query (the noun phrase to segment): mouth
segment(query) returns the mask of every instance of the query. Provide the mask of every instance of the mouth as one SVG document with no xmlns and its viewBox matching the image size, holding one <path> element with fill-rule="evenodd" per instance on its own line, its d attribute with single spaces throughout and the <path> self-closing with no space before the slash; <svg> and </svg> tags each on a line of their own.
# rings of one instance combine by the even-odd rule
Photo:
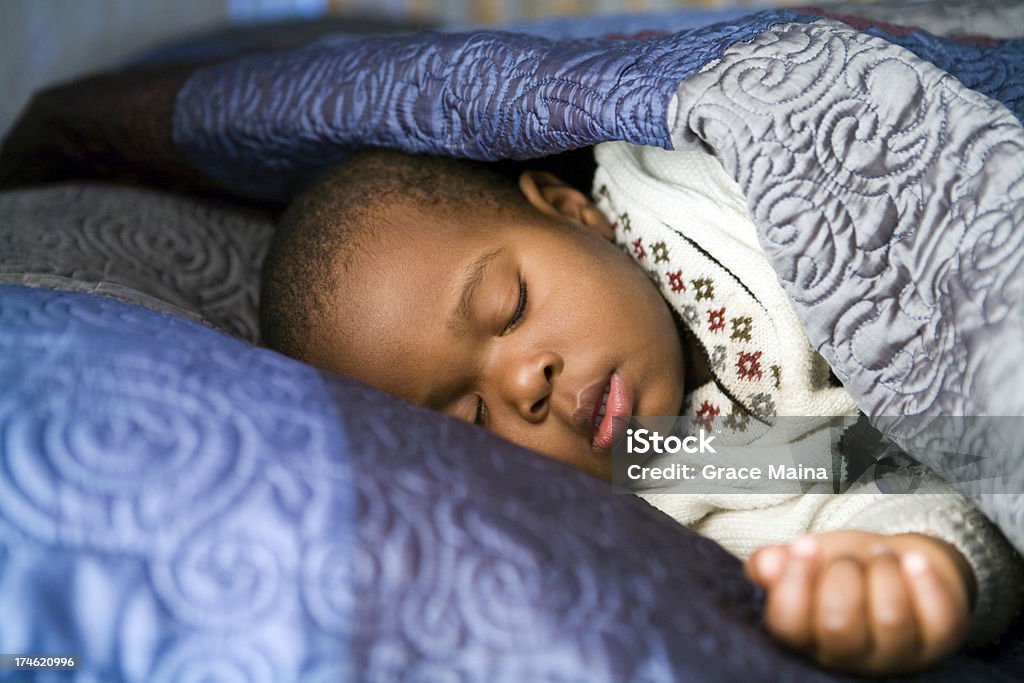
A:
<svg viewBox="0 0 1024 683">
<path fill-rule="evenodd" d="M 611 376 L 592 385 L 580 392 L 578 399 L 578 407 L 573 416 L 574 420 L 584 433 L 590 436 L 592 445 L 595 449 L 606 450 L 612 446 L 614 439 L 614 417 L 630 417 L 632 413 L 632 396 L 624 380 L 616 371 Z"/>
</svg>

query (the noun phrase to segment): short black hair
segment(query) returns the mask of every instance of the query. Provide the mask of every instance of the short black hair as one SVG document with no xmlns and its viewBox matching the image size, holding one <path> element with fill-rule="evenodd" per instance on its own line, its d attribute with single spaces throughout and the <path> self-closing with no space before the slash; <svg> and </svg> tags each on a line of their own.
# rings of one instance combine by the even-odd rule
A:
<svg viewBox="0 0 1024 683">
<path fill-rule="evenodd" d="M 264 345 L 301 360 L 309 361 L 310 341 L 317 333 L 317 323 L 333 299 L 342 278 L 366 248 L 366 244 L 389 225 L 382 209 L 398 206 L 442 214 L 458 221 L 471 202 L 475 210 L 496 213 L 525 210 L 529 205 L 519 192 L 515 179 L 483 163 L 433 156 L 413 155 L 391 150 L 372 149 L 357 153 L 325 173 L 287 208 L 279 221 L 262 269 L 260 301 L 260 339 Z"/>
</svg>

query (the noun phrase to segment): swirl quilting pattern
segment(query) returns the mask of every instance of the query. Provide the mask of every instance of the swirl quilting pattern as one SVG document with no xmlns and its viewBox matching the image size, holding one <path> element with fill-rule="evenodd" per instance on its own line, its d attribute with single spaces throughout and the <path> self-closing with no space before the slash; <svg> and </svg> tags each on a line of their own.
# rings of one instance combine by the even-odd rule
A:
<svg viewBox="0 0 1024 683">
<path fill-rule="evenodd" d="M 712 542 L 687 531 L 637 498 L 610 494 L 607 485 L 466 425 L 194 324 L 104 297 L 0 285 L 0 614 L 0 651 L 78 654 L 79 671 L 28 675 L 0 672 L 0 680 L 143 682 L 210 680 L 245 683 L 443 681 L 493 683 L 721 680 L 813 682 L 847 680 L 818 671 L 777 647 L 759 626 L 759 593 L 743 579 L 740 564 Z M 1022 649 L 1006 646 L 999 657 L 958 657 L 928 681 L 1014 680 Z M 267 435 L 301 413 L 305 421 L 271 439 Z M 270 430 L 257 425 L 274 411 L 283 414 Z"/>
<path fill-rule="evenodd" d="M 254 343 L 258 337 L 258 314 L 259 271 L 274 225 L 264 214 L 157 191 L 109 185 L 81 183 L 5 192 L 0 195 L 0 282 L 95 292 L 195 319 Z"/>
<path fill-rule="evenodd" d="M 593 681 L 706 679 L 724 674 L 734 680 L 831 680 L 776 648 L 758 625 L 758 593 L 743 579 L 740 564 L 713 543 L 688 532 L 634 497 L 611 495 L 606 485 L 465 425 L 194 324 L 104 297 L 0 284 L 0 614 L 0 649 L 6 652 L 77 652 L 84 667 L 66 680 L 143 681 L 453 680 L 464 681 Z M 257 424 L 273 410 L 306 419 L 274 440 Z"/>
<path fill-rule="evenodd" d="M 665 147 L 670 143 L 665 120 L 678 82 L 716 56 L 732 41 L 747 40 L 779 21 L 808 21 L 812 18 L 791 12 L 769 12 L 740 22 L 693 29 L 655 40 L 550 40 L 526 35 L 483 32 L 472 34 L 421 33 L 338 45 L 314 45 L 302 50 L 256 56 L 198 70 L 184 85 L 178 97 L 174 119 L 174 143 L 200 169 L 243 197 L 287 197 L 314 172 L 338 160 L 348 150 L 363 145 L 397 147 L 413 153 L 431 153 L 484 160 L 537 157 L 613 139 Z"/>
<path fill-rule="evenodd" d="M 872 416 L 939 416 L 1024 415 L 1024 379 L 1020 363 L 1024 350 L 1024 127 L 1007 108 L 896 45 L 836 25 L 816 24 L 777 27 L 751 43 L 731 46 L 720 63 L 682 84 L 675 139 L 681 146 L 699 140 L 713 147 L 744 190 L 762 244 L 814 342 L 864 410 Z M 1021 509 L 1011 501 L 965 488 L 1020 548 L 1024 548 Z M 1024 483 L 1016 454 L 993 444 L 975 453 L 1005 453 L 1007 458 L 990 461 L 991 475 L 1008 476 L 1006 491 L 1020 491 Z M 916 455 L 941 471 L 963 465 L 954 451 L 912 448 Z M 900 433 L 897 422 L 889 421 L 889 435 L 902 440 L 920 435 Z"/>
<path fill-rule="evenodd" d="M 760 599 L 733 558 L 632 497 L 610 495 L 606 486 L 485 433 L 178 317 L 82 293 L 0 285 L 0 630 L 0 652 L 77 652 L 84 667 L 63 680 L 98 681 L 560 681 L 835 681 L 778 648 L 759 626 Z M 378 144 L 482 158 L 536 155 L 611 138 L 664 146 L 700 139 L 715 148 L 748 195 L 762 241 L 822 351 L 865 405 L 908 413 L 987 411 L 990 397 L 1019 398 L 1021 267 L 1021 124 L 1004 108 L 892 44 L 831 24 L 788 24 L 756 36 L 793 14 L 776 13 L 660 40 L 558 42 L 496 34 L 414 36 L 247 58 L 198 71 L 177 99 L 174 137 L 199 166 L 244 194 L 285 194 L 306 174 L 355 144 Z M 245 233 L 257 241 L 237 251 L 218 234 L 179 232 L 168 212 L 122 197 L 94 218 L 73 190 L 51 189 L 55 212 L 30 194 L 7 195 L 0 232 L 5 278 L 50 277 L 58 285 L 125 267 L 125 280 L 101 279 L 95 289 L 177 312 L 198 311 L 200 318 L 250 340 L 256 328 L 231 319 L 231 310 L 255 311 L 254 290 L 223 288 L 253 277 L 265 228 Z M 1024 636 L 1020 627 L 996 654 L 956 658 L 927 681 L 1018 680 Z M 1001 507 L 981 497 L 981 505 L 1011 535 L 1023 528 L 1024 507 Z M 14 227 L 59 220 L 80 215 L 64 228 L 30 234 Z M 997 88 L 1000 70 L 978 65 L 979 81 Z M 247 232 L 226 219 L 220 233 Z M 140 265 L 164 254 L 167 268 Z M 166 228 L 137 233 L 134 221 Z"/>
<path fill-rule="evenodd" d="M 200 69 L 186 81 L 175 102 L 173 141 L 190 162 L 238 196 L 284 201 L 315 174 L 360 145 L 393 147 L 416 153 L 430 153 L 477 159 L 533 158 L 611 140 L 670 148 L 672 138 L 665 121 L 674 114 L 674 93 L 682 81 L 719 58 L 729 45 L 742 45 L 774 25 L 817 20 L 811 13 L 772 10 L 723 23 L 643 38 L 551 40 L 537 36 L 485 31 L 461 34 L 425 33 L 310 46 L 299 50 L 247 57 Z M 874 26 L 867 31 L 900 45 L 960 78 L 968 87 L 1005 103 L 1019 118 L 1024 117 L 1024 40 L 973 43 L 939 38 L 920 31 L 892 35 Z M 613 33 L 621 28 L 608 20 L 604 29 Z M 674 25 L 670 14 L 663 25 Z"/>
<path fill-rule="evenodd" d="M 308 663 L 343 665 L 347 642 L 317 631 L 305 615 L 302 588 L 317 590 L 300 580 L 302 559 L 323 537 L 346 546 L 352 537 L 353 499 L 350 487 L 332 484 L 351 481 L 331 398 L 314 370 L 193 323 L 101 297 L 0 285 L 0 547 L 0 609 L 6 616 L 0 629 L 4 651 L 80 652 L 86 663 L 82 680 L 178 681 L 212 676 L 218 680 L 259 681 L 299 680 Z M 319 432 L 288 445 L 264 438 L 245 402 L 261 399 L 306 411 L 306 428 Z M 270 389 L 257 398 L 246 379 L 252 372 Z"/>
<path fill-rule="evenodd" d="M 982 93 L 1005 104 L 1020 120 L 1024 121 L 1024 39 L 997 41 L 977 40 L 973 42 L 965 41 L 954 43 L 921 31 L 916 31 L 900 36 L 895 36 L 876 28 L 869 28 L 865 32 L 902 46 L 921 58 L 956 76 L 966 87 Z"/>
</svg>

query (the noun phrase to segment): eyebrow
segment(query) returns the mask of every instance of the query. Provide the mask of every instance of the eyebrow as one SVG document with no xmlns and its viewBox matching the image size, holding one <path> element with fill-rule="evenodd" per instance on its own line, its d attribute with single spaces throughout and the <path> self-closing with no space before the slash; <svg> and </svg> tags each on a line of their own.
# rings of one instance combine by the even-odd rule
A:
<svg viewBox="0 0 1024 683">
<path fill-rule="evenodd" d="M 448 322 L 449 329 L 464 330 L 469 327 L 470 315 L 472 308 L 473 299 L 486 274 L 487 270 L 504 251 L 504 246 L 489 252 L 485 253 L 471 263 L 465 272 L 462 282 L 462 289 L 459 299 Z"/>
</svg>

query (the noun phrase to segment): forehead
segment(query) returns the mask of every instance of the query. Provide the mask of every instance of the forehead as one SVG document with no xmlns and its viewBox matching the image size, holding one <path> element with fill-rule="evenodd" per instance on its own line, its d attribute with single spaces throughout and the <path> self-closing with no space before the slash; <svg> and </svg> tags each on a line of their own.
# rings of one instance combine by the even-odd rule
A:
<svg viewBox="0 0 1024 683">
<path fill-rule="evenodd" d="M 414 298 L 420 301 L 428 299 L 427 295 L 450 285 L 474 254 L 501 244 L 503 231 L 468 213 L 437 212 L 416 208 L 402 209 L 392 208 L 376 230 L 364 242 L 355 265 L 342 275 L 351 288 L 359 290 L 363 298 L 389 300 L 406 288 L 414 286 Z"/>
<path fill-rule="evenodd" d="M 471 218 L 432 216 L 423 211 L 411 210 L 398 220 L 389 221 L 363 240 L 360 254 L 344 268 L 339 268 L 339 285 L 332 301 L 327 302 L 323 342 L 317 354 L 321 365 L 382 389 L 420 403 L 435 378 L 438 358 L 444 355 L 453 288 L 477 255 L 495 249 L 500 233 L 471 223 Z"/>
</svg>

